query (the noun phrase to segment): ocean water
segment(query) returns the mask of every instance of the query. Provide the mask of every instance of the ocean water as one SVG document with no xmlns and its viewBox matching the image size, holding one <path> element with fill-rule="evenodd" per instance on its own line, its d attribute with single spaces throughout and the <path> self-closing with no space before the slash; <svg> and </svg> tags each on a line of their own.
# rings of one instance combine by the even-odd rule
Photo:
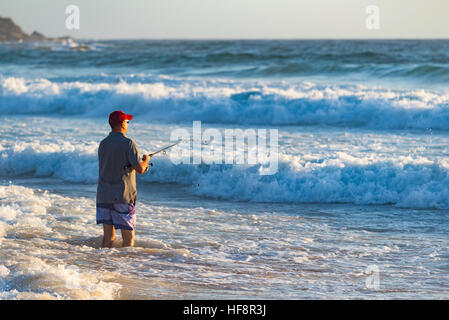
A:
<svg viewBox="0 0 449 320">
<path fill-rule="evenodd" d="M 449 40 L 414 41 L 323 41 L 98 41 L 86 40 L 66 43 L 0 44 L 0 299 L 449 299 Z M 127 135 L 134 139 L 142 152 L 149 153 L 170 144 L 170 134 L 179 128 L 192 132 L 193 121 L 201 121 L 202 129 L 255 129 L 278 129 L 279 161 L 275 174 L 261 175 L 261 164 L 189 163 L 175 164 L 173 152 L 153 157 L 151 171 L 138 177 L 136 247 L 120 248 L 120 232 L 112 249 L 101 249 L 102 227 L 95 224 L 95 199 L 98 174 L 97 145 L 109 132 L 107 116 L 117 108 L 133 115 Z M 206 141 L 201 141 L 204 151 L 212 146 Z"/>
</svg>

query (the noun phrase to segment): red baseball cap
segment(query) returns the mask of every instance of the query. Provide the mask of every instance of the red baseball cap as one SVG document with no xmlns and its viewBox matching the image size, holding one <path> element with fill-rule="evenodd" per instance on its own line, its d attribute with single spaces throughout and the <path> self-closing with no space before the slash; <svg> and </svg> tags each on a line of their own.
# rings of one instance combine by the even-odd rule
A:
<svg viewBox="0 0 449 320">
<path fill-rule="evenodd" d="M 119 124 L 125 120 L 132 120 L 134 116 L 126 114 L 123 112 L 119 110 L 116 111 L 112 112 L 109 116 L 109 124 L 113 127 Z"/>
</svg>

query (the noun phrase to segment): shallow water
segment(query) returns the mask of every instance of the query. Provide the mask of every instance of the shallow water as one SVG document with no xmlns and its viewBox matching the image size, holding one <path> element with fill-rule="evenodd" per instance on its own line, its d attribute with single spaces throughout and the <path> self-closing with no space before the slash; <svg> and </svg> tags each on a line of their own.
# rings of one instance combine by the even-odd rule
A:
<svg viewBox="0 0 449 320">
<path fill-rule="evenodd" d="M 2 215 L 2 298 L 59 298 L 86 299 L 99 298 L 130 299 L 206 299 L 211 296 L 224 299 L 255 298 L 261 299 L 346 298 L 447 298 L 447 215 L 447 210 L 421 210 L 399 209 L 388 206 L 361 206 L 342 204 L 268 204 L 221 201 L 185 196 L 184 200 L 162 200 L 159 194 L 176 187 L 155 185 L 140 188 L 142 201 L 138 205 L 138 224 L 135 248 L 120 248 L 119 234 L 113 249 L 100 249 L 102 229 L 95 224 L 94 188 L 75 184 L 72 191 L 48 192 L 38 188 L 40 184 L 49 185 L 47 181 L 33 181 L 26 181 L 28 186 L 6 185 L 0 187 Z M 368 266 L 378 266 L 380 274 L 380 285 L 378 290 L 367 288 Z M 55 180 L 52 189 L 61 190 Z M 75 189 L 84 189 L 84 197 Z"/>
</svg>

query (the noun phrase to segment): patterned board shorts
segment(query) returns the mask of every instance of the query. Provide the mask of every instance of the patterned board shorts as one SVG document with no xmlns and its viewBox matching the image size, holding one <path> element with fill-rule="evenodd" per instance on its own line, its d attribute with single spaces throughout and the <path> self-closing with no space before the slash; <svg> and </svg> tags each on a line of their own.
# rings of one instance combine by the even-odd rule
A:
<svg viewBox="0 0 449 320">
<path fill-rule="evenodd" d="M 134 204 L 96 204 L 96 220 L 97 224 L 102 224 L 113 225 L 115 229 L 135 230 L 136 226 L 136 213 Z"/>
</svg>

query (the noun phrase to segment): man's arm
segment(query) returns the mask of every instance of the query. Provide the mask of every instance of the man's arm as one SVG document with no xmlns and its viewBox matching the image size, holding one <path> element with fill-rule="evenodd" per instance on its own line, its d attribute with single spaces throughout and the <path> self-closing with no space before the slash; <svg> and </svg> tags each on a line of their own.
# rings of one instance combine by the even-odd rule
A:
<svg viewBox="0 0 449 320">
<path fill-rule="evenodd" d="M 148 164 L 150 160 L 150 156 L 148 155 L 144 155 L 142 160 L 138 163 L 138 165 L 133 166 L 137 173 L 141 174 L 145 173 L 148 169 L 149 168 Z"/>
</svg>

